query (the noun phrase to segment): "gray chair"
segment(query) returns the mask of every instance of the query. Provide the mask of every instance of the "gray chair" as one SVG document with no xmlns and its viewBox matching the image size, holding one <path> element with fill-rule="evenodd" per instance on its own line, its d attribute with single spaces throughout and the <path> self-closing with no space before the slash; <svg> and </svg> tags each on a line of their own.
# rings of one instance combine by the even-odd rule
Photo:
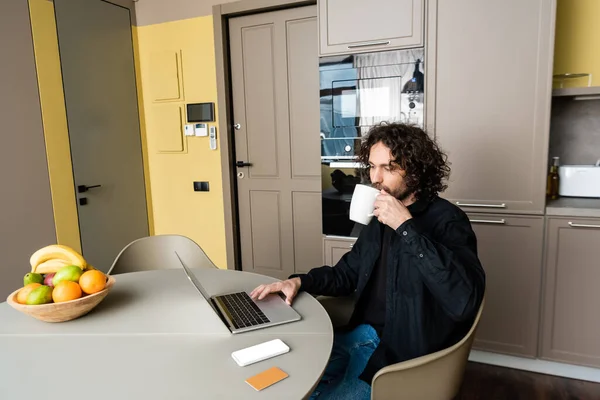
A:
<svg viewBox="0 0 600 400">
<path fill-rule="evenodd" d="M 450 347 L 434 353 L 384 367 L 376 373 L 372 381 L 371 400 L 449 400 L 455 398 L 460 390 L 468 358 L 484 306 L 484 300 L 468 333 L 457 343 Z M 348 321 L 354 308 L 354 299 L 347 298 L 317 297 L 330 316 L 334 327 L 341 326 Z"/>
<path fill-rule="evenodd" d="M 109 275 L 132 272 L 165 269 L 173 269 L 182 268 L 176 255 L 175 250 L 189 268 L 217 268 L 197 243 L 187 237 L 179 235 L 156 235 L 138 239 L 127 245 L 117 256 L 108 272 Z"/>
</svg>

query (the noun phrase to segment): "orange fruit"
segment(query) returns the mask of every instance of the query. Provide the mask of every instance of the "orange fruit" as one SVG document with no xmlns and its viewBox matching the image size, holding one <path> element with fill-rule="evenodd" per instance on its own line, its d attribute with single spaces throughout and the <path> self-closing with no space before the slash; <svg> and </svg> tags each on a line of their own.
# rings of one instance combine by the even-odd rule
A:
<svg viewBox="0 0 600 400">
<path fill-rule="evenodd" d="M 26 301 L 28 296 L 33 290 L 42 285 L 39 283 L 31 283 L 21 288 L 17 295 L 17 302 L 21 304 L 26 304 Z"/>
<path fill-rule="evenodd" d="M 102 271 L 96 270 L 90 270 L 83 273 L 79 279 L 79 284 L 84 293 L 89 294 L 97 293 L 105 288 L 106 282 L 106 277 Z"/>
<path fill-rule="evenodd" d="M 60 281 L 54 288 L 52 294 L 52 298 L 55 303 L 64 302 L 77 299 L 82 296 L 82 292 L 81 288 L 78 283 L 70 281 Z"/>
</svg>

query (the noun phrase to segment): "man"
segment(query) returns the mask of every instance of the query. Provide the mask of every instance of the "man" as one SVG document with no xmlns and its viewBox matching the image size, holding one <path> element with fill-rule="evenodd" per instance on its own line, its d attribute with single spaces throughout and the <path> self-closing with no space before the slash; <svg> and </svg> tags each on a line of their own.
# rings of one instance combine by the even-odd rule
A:
<svg viewBox="0 0 600 400">
<path fill-rule="evenodd" d="M 282 291 L 290 305 L 299 289 L 315 295 L 338 296 L 355 295 L 358 300 L 347 329 L 335 333 L 333 349 L 327 368 L 312 397 L 320 399 L 370 399 L 371 379 L 378 370 L 388 365 L 441 350 L 459 341 L 469 331 L 481 303 L 485 287 L 485 275 L 477 255 L 476 238 L 466 213 L 437 195 L 447 187 L 444 183 L 450 172 L 445 156 L 424 131 L 417 127 L 401 124 L 383 124 L 372 129 L 360 149 L 359 160 L 367 166 L 371 183 L 381 191 L 375 203 L 374 219 L 363 230 L 352 249 L 333 267 L 325 266 L 313 269 L 306 274 L 292 275 L 288 280 L 258 287 L 251 293 L 252 298 L 261 300 L 269 293 Z"/>
</svg>

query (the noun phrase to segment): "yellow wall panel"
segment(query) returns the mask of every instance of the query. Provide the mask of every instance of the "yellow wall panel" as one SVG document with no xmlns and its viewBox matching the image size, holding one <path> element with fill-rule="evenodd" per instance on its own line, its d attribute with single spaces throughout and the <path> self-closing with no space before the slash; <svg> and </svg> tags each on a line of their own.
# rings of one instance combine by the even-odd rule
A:
<svg viewBox="0 0 600 400">
<path fill-rule="evenodd" d="M 227 268 L 225 241 L 224 215 L 220 160 L 220 150 L 210 150 L 208 137 L 183 137 L 186 151 L 177 153 L 164 153 L 153 151 L 160 131 L 159 126 L 172 124 L 174 116 L 156 113 L 157 106 L 167 105 L 153 103 L 151 91 L 152 83 L 152 55 L 165 51 L 180 51 L 183 89 L 186 101 L 174 102 L 185 110 L 185 103 L 202 102 L 217 102 L 212 16 L 206 16 L 167 23 L 137 27 L 138 52 L 143 100 L 144 125 L 149 148 L 148 155 L 148 167 L 150 180 L 154 227 L 154 234 L 183 234 L 196 241 L 219 268 Z M 193 192 L 193 181 L 209 181 L 210 192 Z"/>
<path fill-rule="evenodd" d="M 151 91 L 154 101 L 175 100 L 181 99 L 180 84 L 179 57 L 178 51 L 161 51 L 153 52 L 150 57 L 150 66 L 151 70 L 150 79 Z"/>
<path fill-rule="evenodd" d="M 30 15 L 42 115 L 52 199 L 57 240 L 59 244 L 67 245 L 80 252 L 81 248 L 71 158 L 60 62 L 53 3 L 46 0 L 29 0 Z"/>
<path fill-rule="evenodd" d="M 148 126 L 148 131 L 150 151 L 163 152 L 180 152 L 184 151 L 184 142 L 182 122 L 182 110 L 180 104 L 152 104 L 149 108 L 152 121 Z"/>
<path fill-rule="evenodd" d="M 153 206 L 151 194 L 151 186 L 148 155 L 148 144 L 146 132 L 145 115 L 143 96 L 143 90 L 141 82 L 139 51 L 139 45 L 137 27 L 132 26 L 132 35 L 134 54 L 134 58 L 136 78 L 136 84 L 139 116 L 140 120 L 140 128 L 141 140 L 145 187 L 147 205 L 149 232 L 150 235 L 154 235 Z"/>
<path fill-rule="evenodd" d="M 600 0 L 558 0 L 557 9 L 554 66 L 554 74 L 573 73 L 592 73 L 592 86 L 600 86 L 600 37 Z M 564 81 L 564 87 L 579 87 L 588 85 L 588 78 L 580 78 Z"/>
</svg>

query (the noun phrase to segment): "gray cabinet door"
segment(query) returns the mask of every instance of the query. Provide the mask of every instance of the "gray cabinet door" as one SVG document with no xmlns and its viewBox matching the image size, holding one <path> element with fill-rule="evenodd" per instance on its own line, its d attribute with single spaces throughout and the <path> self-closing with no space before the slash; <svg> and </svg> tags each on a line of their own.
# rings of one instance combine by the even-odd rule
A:
<svg viewBox="0 0 600 400">
<path fill-rule="evenodd" d="M 599 315 L 600 301 L 600 219 L 548 218 L 546 233 L 546 266 L 544 283 L 543 324 L 541 355 L 543 359 L 600 367 L 600 319 Z"/>
<path fill-rule="evenodd" d="M 544 217 L 511 216 L 499 214 L 468 214 L 477 237 L 479 258 L 486 273 L 486 303 L 473 348 L 520 356 L 536 357 L 537 353 L 540 301 Z"/>
<path fill-rule="evenodd" d="M 423 34 L 424 0 L 372 0 L 368 2 L 361 0 L 320 0 L 319 5 L 319 27 L 320 55 L 327 55 L 422 46 L 423 42 Z"/>
<path fill-rule="evenodd" d="M 335 239 L 324 237 L 324 265 L 335 266 L 344 254 L 345 255 L 351 249 L 356 240 L 355 238 L 339 239 Z"/>
<path fill-rule="evenodd" d="M 552 72 L 555 0 L 524 1 L 510 0 L 493 2 L 476 0 L 437 1 L 437 13 L 429 18 L 428 54 L 435 54 L 435 71 L 428 72 L 428 83 L 435 81 L 435 105 L 428 108 L 428 127 L 433 127 L 435 136 L 442 148 L 448 155 L 452 170 L 448 190 L 442 195 L 467 211 L 486 212 L 543 214 L 548 143 Z"/>
</svg>

